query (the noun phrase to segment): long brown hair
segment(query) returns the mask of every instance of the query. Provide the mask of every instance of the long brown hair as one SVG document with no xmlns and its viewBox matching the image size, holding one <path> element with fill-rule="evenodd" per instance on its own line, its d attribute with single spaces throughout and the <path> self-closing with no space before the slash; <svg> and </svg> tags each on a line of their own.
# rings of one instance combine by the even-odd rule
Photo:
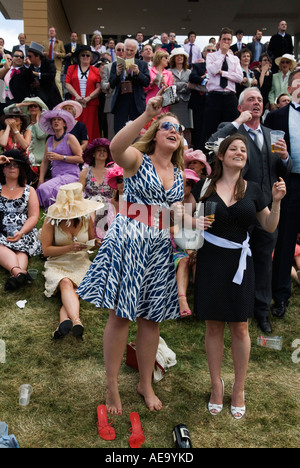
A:
<svg viewBox="0 0 300 468">
<path fill-rule="evenodd" d="M 174 117 L 179 123 L 177 116 L 169 111 L 168 113 L 160 114 L 152 124 L 145 134 L 143 135 L 141 139 L 136 142 L 133 146 L 141 152 L 150 155 L 154 153 L 155 151 L 156 142 L 154 140 L 162 119 L 166 117 Z M 184 171 L 184 144 L 182 138 L 180 144 L 176 151 L 174 151 L 171 161 L 175 166 Z"/>
<path fill-rule="evenodd" d="M 223 174 L 223 164 L 219 156 L 224 157 L 229 147 L 233 141 L 238 140 L 243 142 L 247 149 L 247 138 L 240 134 L 234 134 L 224 139 L 221 143 L 217 154 L 215 158 L 214 165 L 214 169 L 211 178 L 211 183 L 204 196 L 200 201 L 208 198 L 217 191 L 217 183 L 221 178 Z M 243 170 L 241 169 L 239 178 L 237 181 L 234 192 L 234 200 L 239 201 L 243 199 L 245 195 L 245 182 L 243 178 Z"/>
</svg>

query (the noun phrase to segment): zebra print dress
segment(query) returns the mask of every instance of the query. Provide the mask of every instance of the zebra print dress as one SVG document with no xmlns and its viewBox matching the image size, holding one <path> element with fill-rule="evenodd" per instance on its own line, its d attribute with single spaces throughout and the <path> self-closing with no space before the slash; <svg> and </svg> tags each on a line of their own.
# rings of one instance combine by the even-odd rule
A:
<svg viewBox="0 0 300 468">
<path fill-rule="evenodd" d="M 78 295 L 84 300 L 94 304 L 99 308 L 106 308 L 115 311 L 117 316 L 134 321 L 138 318 L 142 318 L 156 322 L 180 318 L 178 294 L 172 248 L 169 229 L 158 229 L 118 214 L 109 229 L 99 250 L 98 254 L 77 291 Z M 173 203 L 183 200 L 184 193 L 182 171 L 174 167 L 174 186 L 166 192 L 148 154 L 144 155 L 142 163 L 137 173 L 133 177 L 125 179 L 123 198 L 126 202 L 150 205 L 157 205 L 168 209 Z"/>
</svg>

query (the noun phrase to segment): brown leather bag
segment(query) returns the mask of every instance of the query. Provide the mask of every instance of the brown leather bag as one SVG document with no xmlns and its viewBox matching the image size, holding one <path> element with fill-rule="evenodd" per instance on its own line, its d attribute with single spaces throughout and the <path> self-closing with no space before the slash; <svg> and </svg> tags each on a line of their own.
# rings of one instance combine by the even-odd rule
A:
<svg viewBox="0 0 300 468">
<path fill-rule="evenodd" d="M 128 94 L 132 94 L 133 92 L 133 86 L 131 81 L 125 81 L 121 82 L 121 95 Z"/>
</svg>

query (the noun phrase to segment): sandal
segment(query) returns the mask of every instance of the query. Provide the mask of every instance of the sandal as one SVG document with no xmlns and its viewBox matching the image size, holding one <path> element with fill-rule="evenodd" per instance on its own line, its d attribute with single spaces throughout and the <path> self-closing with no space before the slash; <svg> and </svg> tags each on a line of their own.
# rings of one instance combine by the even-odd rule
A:
<svg viewBox="0 0 300 468">
<path fill-rule="evenodd" d="M 221 412 L 223 409 L 223 404 L 221 405 L 213 404 L 209 402 L 208 405 L 208 409 L 210 413 L 212 416 L 216 416 L 221 413 Z M 223 379 L 221 379 L 223 391 L 223 399 L 224 397 L 224 383 Z"/>
<path fill-rule="evenodd" d="M 139 448 L 145 443 L 144 428 L 141 427 L 140 417 L 139 417 L 138 413 L 134 412 L 133 411 L 130 415 L 130 419 L 132 426 L 128 431 L 132 433 L 129 439 L 129 444 L 131 448 Z"/>
<path fill-rule="evenodd" d="M 109 441 L 115 440 L 116 436 L 116 435 L 115 431 L 113 427 L 111 427 L 112 420 L 108 420 L 107 417 L 107 409 L 105 405 L 98 405 L 97 410 L 98 421 L 97 423 L 99 436 L 104 440 Z"/>
<path fill-rule="evenodd" d="M 74 337 L 81 338 L 83 338 L 84 328 L 79 318 L 73 321 L 72 333 Z"/>
<path fill-rule="evenodd" d="M 192 315 L 192 313 L 190 309 L 186 309 L 188 310 L 185 310 L 181 312 L 180 311 L 181 318 L 184 318 Z M 181 297 L 185 297 L 186 299 L 186 295 L 181 294 L 180 296 L 179 294 L 179 298 Z"/>
<path fill-rule="evenodd" d="M 72 321 L 68 319 L 60 323 L 59 328 L 58 326 L 57 330 L 54 332 L 52 340 L 57 340 L 63 338 L 71 331 L 72 327 Z"/>
<path fill-rule="evenodd" d="M 240 407 L 236 407 L 231 405 L 231 413 L 233 417 L 237 420 L 241 420 L 244 416 L 246 412 L 246 406 Z M 243 397 L 245 402 L 245 392 L 243 392 Z"/>
</svg>

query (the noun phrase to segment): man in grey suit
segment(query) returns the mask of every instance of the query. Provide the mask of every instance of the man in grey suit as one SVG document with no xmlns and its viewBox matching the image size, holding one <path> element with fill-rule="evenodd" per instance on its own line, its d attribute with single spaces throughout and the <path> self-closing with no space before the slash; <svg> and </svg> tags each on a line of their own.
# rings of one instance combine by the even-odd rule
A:
<svg viewBox="0 0 300 468">
<path fill-rule="evenodd" d="M 292 170 L 292 161 L 288 154 L 286 142 L 282 140 L 278 141 L 279 153 L 272 153 L 271 146 L 270 130 L 259 123 L 263 112 L 263 98 L 258 88 L 248 88 L 241 94 L 238 107 L 240 115 L 234 122 L 222 123 L 215 134 L 211 136 L 210 142 L 216 141 L 221 138 L 237 133 L 244 135 L 248 141 L 247 148 L 248 160 L 244 172 L 244 179 L 258 183 L 262 190 L 265 198 L 266 206 L 272 207 L 272 187 L 279 177 L 286 178 Z M 272 327 L 269 319 L 270 307 L 272 299 L 272 254 L 276 244 L 277 232 L 270 234 L 263 230 L 258 221 L 251 236 L 251 248 L 254 261 L 256 280 L 255 317 L 261 330 L 266 333 L 272 333 Z"/>
</svg>

